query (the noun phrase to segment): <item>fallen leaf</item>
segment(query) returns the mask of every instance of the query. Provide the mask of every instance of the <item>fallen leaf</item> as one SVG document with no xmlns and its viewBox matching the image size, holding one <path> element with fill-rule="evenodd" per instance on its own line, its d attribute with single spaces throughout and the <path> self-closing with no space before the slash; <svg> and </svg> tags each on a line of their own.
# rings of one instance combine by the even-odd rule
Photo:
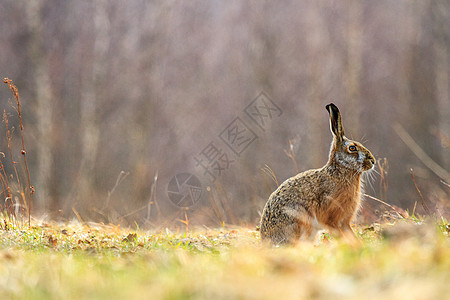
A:
<svg viewBox="0 0 450 300">
<path fill-rule="evenodd" d="M 49 236 L 48 239 L 49 245 L 53 247 L 55 247 L 57 244 L 57 238 L 52 236 Z"/>
<path fill-rule="evenodd" d="M 135 233 L 129 233 L 131 234 L 127 234 L 129 235 L 123 239 L 122 242 L 132 242 L 136 241 L 137 237 L 137 234 Z"/>
</svg>

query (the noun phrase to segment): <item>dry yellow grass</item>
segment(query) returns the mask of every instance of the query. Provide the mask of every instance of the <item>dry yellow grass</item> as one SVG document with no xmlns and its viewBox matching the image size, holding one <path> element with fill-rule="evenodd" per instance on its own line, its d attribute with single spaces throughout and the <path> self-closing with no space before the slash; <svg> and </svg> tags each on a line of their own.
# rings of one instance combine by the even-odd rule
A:
<svg viewBox="0 0 450 300">
<path fill-rule="evenodd" d="M 450 294 L 450 243 L 448 235 L 448 224 L 435 225 L 406 222 L 355 228 L 363 241 L 361 247 L 351 247 L 341 241 L 333 240 L 315 244 L 301 243 L 294 247 L 268 248 L 260 245 L 258 232 L 247 228 L 203 229 L 198 228 L 187 233 L 173 233 L 168 230 L 158 232 L 123 229 L 113 226 L 72 223 L 63 224 L 36 224 L 30 228 L 18 228 L 9 223 L 3 224 L 0 236 L 0 299 L 78 299 L 82 298 L 135 299 L 318 299 L 342 298 L 351 299 L 443 299 Z"/>
</svg>

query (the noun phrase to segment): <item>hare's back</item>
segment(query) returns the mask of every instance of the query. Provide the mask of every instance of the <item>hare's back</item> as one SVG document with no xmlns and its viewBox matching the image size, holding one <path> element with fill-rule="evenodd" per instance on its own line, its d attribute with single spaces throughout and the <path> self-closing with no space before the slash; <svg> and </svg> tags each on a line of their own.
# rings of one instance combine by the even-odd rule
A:
<svg viewBox="0 0 450 300">
<path fill-rule="evenodd" d="M 323 189 L 326 184 L 327 180 L 322 171 L 322 169 L 313 169 L 298 174 L 290 178 L 285 181 L 273 192 L 268 200 L 285 202 L 288 201 L 293 201 L 297 202 L 310 201 L 317 197 L 318 194 L 321 194 Z"/>
</svg>

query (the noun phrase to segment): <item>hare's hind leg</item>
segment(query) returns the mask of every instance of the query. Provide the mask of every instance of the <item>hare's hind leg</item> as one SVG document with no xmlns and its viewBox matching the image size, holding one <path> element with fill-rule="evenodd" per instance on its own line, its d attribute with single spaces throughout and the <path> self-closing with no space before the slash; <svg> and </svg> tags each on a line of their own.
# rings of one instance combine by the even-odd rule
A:
<svg viewBox="0 0 450 300">
<path fill-rule="evenodd" d="M 305 235 L 305 238 L 312 242 L 316 241 L 316 238 L 319 232 L 320 231 L 324 229 L 323 224 L 322 226 L 314 216 L 314 218 L 310 217 L 309 220 L 309 228 L 307 232 L 307 235 Z"/>
<path fill-rule="evenodd" d="M 360 242 L 353 230 L 350 224 L 349 220 L 341 222 L 336 222 L 336 220 L 330 218 L 324 224 L 330 231 L 333 235 L 336 235 L 341 237 L 351 244 L 357 244 Z"/>
<path fill-rule="evenodd" d="M 298 235 L 298 227 L 296 223 L 291 221 L 291 222 L 285 220 L 284 222 L 273 225 L 261 232 L 261 237 L 263 241 L 267 241 L 274 245 L 279 245 L 294 244 Z"/>
<path fill-rule="evenodd" d="M 295 229 L 295 233 L 292 237 L 294 242 L 301 240 L 299 239 L 306 240 L 314 240 L 315 237 L 318 231 L 319 225 L 316 219 L 312 217 L 310 213 L 301 205 L 295 203 L 290 209 L 286 207 L 284 211 L 296 225 Z"/>
<path fill-rule="evenodd" d="M 341 236 L 351 244 L 356 245 L 360 244 L 361 242 L 353 230 L 350 224 L 351 223 L 346 223 L 340 228 L 340 232 Z"/>
<path fill-rule="evenodd" d="M 265 240 L 270 239 L 271 243 L 276 245 L 287 244 L 291 245 L 296 243 L 302 238 L 309 237 L 312 232 L 312 227 L 310 222 L 304 222 L 297 218 L 293 218 L 290 216 L 286 216 L 283 220 L 266 232 L 264 236 Z"/>
<path fill-rule="evenodd" d="M 341 237 L 348 243 L 355 246 L 360 244 L 361 242 L 356 235 L 351 226 L 350 223 L 344 223 L 340 226 L 330 228 L 335 234 Z"/>
<path fill-rule="evenodd" d="M 297 243 L 302 239 L 310 239 L 313 231 L 313 227 L 312 227 L 310 222 L 306 222 L 299 219 L 290 219 L 289 221 L 284 223 L 275 230 L 273 232 L 271 239 L 274 244 L 288 244 L 292 245 Z"/>
</svg>

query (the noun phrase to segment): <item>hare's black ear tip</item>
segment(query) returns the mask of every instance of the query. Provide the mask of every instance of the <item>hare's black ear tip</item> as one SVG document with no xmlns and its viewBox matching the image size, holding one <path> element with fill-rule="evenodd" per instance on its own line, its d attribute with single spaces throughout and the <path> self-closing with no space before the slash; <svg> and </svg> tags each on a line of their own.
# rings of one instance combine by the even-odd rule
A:
<svg viewBox="0 0 450 300">
<path fill-rule="evenodd" d="M 336 105 L 333 103 L 331 103 L 325 106 L 325 107 L 328 112 L 331 112 L 329 111 L 333 108 L 336 108 Z"/>
</svg>

